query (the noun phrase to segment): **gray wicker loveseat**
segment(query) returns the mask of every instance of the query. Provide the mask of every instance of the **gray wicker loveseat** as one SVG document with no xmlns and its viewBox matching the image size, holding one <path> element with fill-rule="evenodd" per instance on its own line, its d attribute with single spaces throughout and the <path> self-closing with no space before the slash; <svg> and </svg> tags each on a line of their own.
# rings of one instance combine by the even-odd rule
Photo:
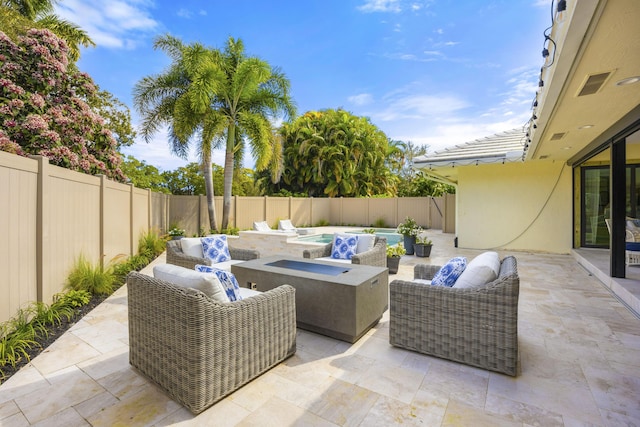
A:
<svg viewBox="0 0 640 427">
<path fill-rule="evenodd" d="M 386 245 L 386 237 L 375 236 L 374 246 L 370 250 L 355 254 L 351 259 L 351 264 L 357 264 L 384 267 L 387 268 Z M 333 243 L 328 243 L 326 245 L 310 249 L 305 249 L 303 252 L 303 257 L 313 259 L 322 258 L 329 261 L 337 261 L 330 258 L 332 253 Z"/>
<path fill-rule="evenodd" d="M 468 288 L 437 286 L 408 281 L 395 280 L 390 283 L 390 345 L 514 376 L 518 374 L 518 313 L 519 279 L 516 259 L 511 255 L 501 260 L 497 279 L 480 286 Z M 440 267 L 420 263 L 414 267 L 414 279 L 432 279 Z"/>
<path fill-rule="evenodd" d="M 130 364 L 142 374 L 166 391 L 168 395 L 188 408 L 196 415 L 296 352 L 296 326 L 295 289 L 287 285 L 234 302 L 225 303 L 217 302 L 198 290 L 179 286 L 132 271 L 127 277 L 129 326 Z"/>
<path fill-rule="evenodd" d="M 207 265 L 212 265 L 211 260 L 206 258 L 203 256 L 193 256 L 184 253 L 182 246 L 182 239 L 178 240 L 169 240 L 166 244 L 166 263 L 177 265 L 194 270 L 196 264 Z M 229 252 L 233 261 L 245 261 L 259 258 L 260 256 L 259 252 L 255 250 L 235 248 L 229 245 Z"/>
</svg>

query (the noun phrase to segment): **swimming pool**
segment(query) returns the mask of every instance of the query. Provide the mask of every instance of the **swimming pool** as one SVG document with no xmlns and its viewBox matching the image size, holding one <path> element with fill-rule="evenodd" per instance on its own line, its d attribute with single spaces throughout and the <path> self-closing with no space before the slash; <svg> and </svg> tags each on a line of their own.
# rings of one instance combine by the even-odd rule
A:
<svg viewBox="0 0 640 427">
<path fill-rule="evenodd" d="M 402 241 L 403 236 L 395 232 L 395 229 L 375 229 L 375 235 L 382 237 L 386 237 L 388 244 L 393 245 L 397 244 L 398 242 Z M 331 243 L 333 240 L 333 233 L 329 234 L 324 233 L 322 234 L 318 234 L 298 237 L 296 240 L 300 241 L 318 243 Z M 357 234 L 361 234 L 365 233 L 361 230 L 351 230 L 344 233 Z"/>
</svg>

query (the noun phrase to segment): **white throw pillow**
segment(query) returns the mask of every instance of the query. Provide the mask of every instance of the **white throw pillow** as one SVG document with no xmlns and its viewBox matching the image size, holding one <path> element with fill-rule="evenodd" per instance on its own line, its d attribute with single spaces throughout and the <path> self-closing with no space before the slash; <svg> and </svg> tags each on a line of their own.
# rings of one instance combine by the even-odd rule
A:
<svg viewBox="0 0 640 427">
<path fill-rule="evenodd" d="M 201 291 L 214 300 L 220 302 L 230 302 L 223 287 L 217 276 L 211 273 L 203 273 L 199 272 L 179 266 L 170 264 L 161 264 L 153 267 L 153 273 L 155 278 L 171 283 L 178 286 L 193 288 Z"/>
<path fill-rule="evenodd" d="M 472 259 L 455 283 L 454 288 L 469 288 L 481 286 L 494 280 L 498 277 L 500 268 L 500 262 L 499 255 L 495 252 L 491 251 L 489 252 L 485 252 Z"/>
<path fill-rule="evenodd" d="M 203 252 L 202 243 L 200 238 L 184 238 L 179 240 L 184 254 L 190 256 L 201 258 L 203 258 Z"/>
<path fill-rule="evenodd" d="M 358 242 L 356 252 L 358 254 L 371 250 L 375 244 L 375 240 L 376 236 L 373 234 L 363 233 L 365 234 L 358 234 Z"/>
</svg>

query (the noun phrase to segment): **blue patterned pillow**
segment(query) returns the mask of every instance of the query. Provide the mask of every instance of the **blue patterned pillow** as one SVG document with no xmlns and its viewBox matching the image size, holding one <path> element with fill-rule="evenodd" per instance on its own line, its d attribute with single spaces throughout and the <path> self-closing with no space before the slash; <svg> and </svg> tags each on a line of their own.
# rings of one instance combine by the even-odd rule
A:
<svg viewBox="0 0 640 427">
<path fill-rule="evenodd" d="M 195 267 L 196 271 L 207 273 L 215 273 L 222 286 L 230 302 L 242 300 L 240 293 L 240 288 L 236 278 L 232 273 L 224 270 L 209 266 L 197 264 Z"/>
<path fill-rule="evenodd" d="M 203 253 L 204 257 L 211 260 L 213 264 L 231 260 L 230 252 L 228 248 L 227 235 L 213 235 L 201 238 L 203 249 Z"/>
<path fill-rule="evenodd" d="M 465 257 L 454 257 L 447 262 L 434 276 L 431 281 L 431 284 L 435 286 L 443 286 L 452 287 L 467 265 L 467 261 Z"/>
<path fill-rule="evenodd" d="M 332 249 L 331 257 L 335 259 L 347 259 L 349 260 L 357 253 L 358 237 L 354 235 L 340 234 L 335 234 L 333 242 Z"/>
</svg>

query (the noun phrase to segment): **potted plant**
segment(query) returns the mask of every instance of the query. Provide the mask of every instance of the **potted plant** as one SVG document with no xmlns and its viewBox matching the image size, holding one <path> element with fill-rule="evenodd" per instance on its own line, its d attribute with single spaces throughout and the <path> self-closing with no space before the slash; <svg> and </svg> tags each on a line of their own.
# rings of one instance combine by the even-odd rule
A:
<svg viewBox="0 0 640 427">
<path fill-rule="evenodd" d="M 415 220 L 408 216 L 405 219 L 405 221 L 399 224 L 396 231 L 400 234 L 404 236 L 404 247 L 408 255 L 414 255 L 414 246 L 417 236 L 422 232 L 422 228 L 418 226 Z"/>
<path fill-rule="evenodd" d="M 427 236 L 417 236 L 416 241 L 414 245 L 414 252 L 417 257 L 429 257 L 430 255 L 433 243 Z"/>
<path fill-rule="evenodd" d="M 175 227 L 170 230 L 169 229 L 168 235 L 171 236 L 172 240 L 178 240 L 184 237 L 186 231 L 184 229 L 180 229 L 180 228 Z"/>
<path fill-rule="evenodd" d="M 398 271 L 400 260 L 401 258 L 406 252 L 405 248 L 399 243 L 395 245 L 391 245 L 387 244 L 386 252 L 387 258 L 387 266 L 389 270 L 389 274 L 396 274 Z"/>
</svg>

